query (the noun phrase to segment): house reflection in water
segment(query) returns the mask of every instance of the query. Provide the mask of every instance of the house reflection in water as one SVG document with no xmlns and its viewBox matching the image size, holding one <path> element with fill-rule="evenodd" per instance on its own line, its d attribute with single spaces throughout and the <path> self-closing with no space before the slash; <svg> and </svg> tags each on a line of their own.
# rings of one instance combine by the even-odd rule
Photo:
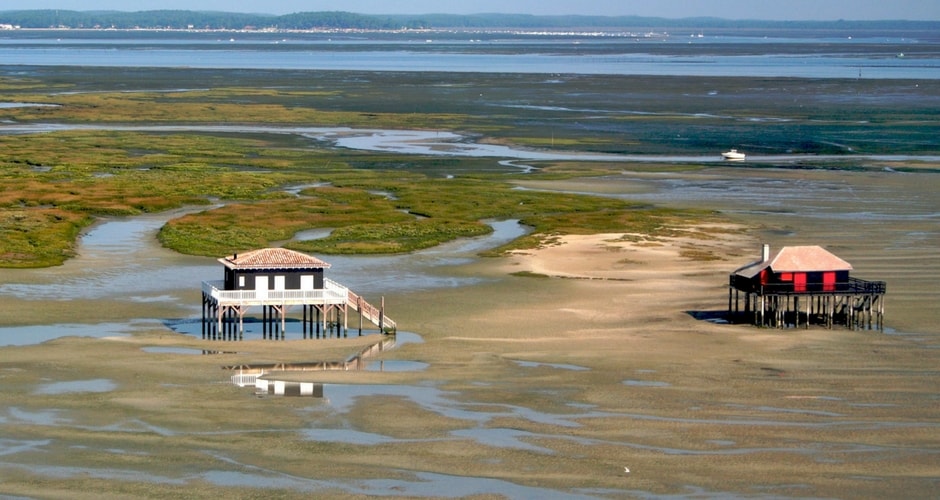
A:
<svg viewBox="0 0 940 500">
<path fill-rule="evenodd" d="M 276 380 L 272 381 L 268 381 L 262 378 L 256 380 L 255 389 L 255 394 L 260 395 L 267 394 L 271 395 L 290 396 L 303 396 L 323 398 L 323 384 L 310 382 L 292 382 Z"/>
<path fill-rule="evenodd" d="M 414 369 L 422 369 L 427 366 L 422 363 L 395 360 L 367 362 L 367 359 L 395 346 L 396 336 L 382 336 L 381 340 L 365 348 L 344 361 L 328 361 L 293 363 L 282 363 L 227 366 L 222 368 L 238 372 L 231 376 L 232 383 L 241 387 L 254 386 L 258 395 L 273 395 L 323 397 L 323 383 L 278 380 L 278 376 L 290 372 L 325 371 L 344 371 L 367 370 L 373 367 L 383 371 L 387 368 L 391 371 L 398 371 L 395 366 L 405 366 Z"/>
</svg>

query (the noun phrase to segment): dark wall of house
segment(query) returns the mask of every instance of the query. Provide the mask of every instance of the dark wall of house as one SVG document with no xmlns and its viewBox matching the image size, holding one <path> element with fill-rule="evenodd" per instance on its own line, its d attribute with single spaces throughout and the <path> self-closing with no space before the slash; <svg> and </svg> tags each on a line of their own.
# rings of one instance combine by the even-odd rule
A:
<svg viewBox="0 0 940 500">
<path fill-rule="evenodd" d="M 322 289 L 324 286 L 324 269 L 294 270 L 289 271 L 283 270 L 234 270 L 226 267 L 224 281 L 226 290 L 254 290 L 256 287 L 256 278 L 260 276 L 268 276 L 268 288 L 274 290 L 275 276 L 284 276 L 285 280 L 285 289 L 290 290 L 296 290 L 301 288 L 301 276 L 314 275 L 314 289 Z M 244 284 L 240 286 L 238 278 L 244 276 Z"/>
<path fill-rule="evenodd" d="M 785 273 L 774 273 L 767 282 L 770 284 L 781 286 L 789 291 L 802 292 L 839 291 L 848 289 L 849 271 L 831 271 L 829 272 Z M 825 277 L 828 273 L 830 277 Z"/>
<path fill-rule="evenodd" d="M 824 272 L 794 273 L 763 273 L 749 279 L 738 276 L 733 277 L 733 286 L 739 290 L 756 292 L 762 289 L 768 293 L 819 292 L 824 292 L 846 290 L 850 289 L 849 280 L 850 275 L 849 271 L 836 271 L 834 281 L 826 280 Z M 805 282 L 798 277 L 798 273 L 805 275 Z"/>
</svg>

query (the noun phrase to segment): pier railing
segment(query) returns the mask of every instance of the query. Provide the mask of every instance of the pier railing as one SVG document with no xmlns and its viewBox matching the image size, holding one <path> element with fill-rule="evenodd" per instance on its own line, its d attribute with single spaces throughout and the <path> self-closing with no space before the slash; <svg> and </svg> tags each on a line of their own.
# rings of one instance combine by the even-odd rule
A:
<svg viewBox="0 0 940 500">
<path fill-rule="evenodd" d="M 753 279 L 731 274 L 729 281 L 730 286 L 741 291 L 755 293 L 762 295 L 771 295 L 830 294 L 834 293 L 882 295 L 886 293 L 886 283 L 882 281 L 869 281 L 851 277 L 846 281 L 823 283 L 825 282 L 809 282 L 797 284 L 790 282 L 781 282 L 761 284 Z"/>
<path fill-rule="evenodd" d="M 349 290 L 348 295 L 348 302 L 351 307 L 358 312 L 362 317 L 386 330 L 397 331 L 397 324 L 385 315 L 382 309 L 376 307 L 369 303 L 353 292 Z"/>
</svg>

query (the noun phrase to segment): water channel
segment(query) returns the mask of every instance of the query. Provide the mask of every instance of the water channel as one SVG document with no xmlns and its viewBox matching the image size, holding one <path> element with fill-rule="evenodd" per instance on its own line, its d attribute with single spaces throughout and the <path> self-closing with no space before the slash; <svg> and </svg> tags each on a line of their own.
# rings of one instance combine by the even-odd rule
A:
<svg viewBox="0 0 940 500">
<path fill-rule="evenodd" d="M 342 127 L 285 127 L 230 125 L 176 125 L 170 126 L 100 125 L 41 123 L 37 124 L 0 124 L 0 135 L 31 134 L 77 130 L 83 131 L 180 132 L 216 134 L 276 134 L 295 135 L 333 144 L 337 147 L 365 151 L 419 155 L 500 158 L 506 166 L 525 170 L 528 166 L 515 164 L 514 160 L 546 161 L 590 161 L 668 163 L 724 163 L 719 151 L 698 155 L 630 155 L 525 149 L 503 145 L 476 143 L 468 136 L 446 131 L 375 129 L 357 129 Z M 838 161 L 871 160 L 882 162 L 940 161 L 940 155 L 806 155 L 787 154 L 783 155 L 748 155 L 749 161 L 756 163 L 793 163 L 803 161 Z"/>
</svg>

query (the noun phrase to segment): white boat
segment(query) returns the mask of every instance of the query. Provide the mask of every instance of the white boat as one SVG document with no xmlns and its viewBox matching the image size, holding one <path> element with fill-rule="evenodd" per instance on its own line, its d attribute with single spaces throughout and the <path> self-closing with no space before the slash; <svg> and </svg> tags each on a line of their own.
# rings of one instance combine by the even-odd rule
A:
<svg viewBox="0 0 940 500">
<path fill-rule="evenodd" d="M 735 149 L 731 149 L 728 151 L 722 153 L 722 157 L 726 160 L 731 161 L 744 161 L 747 156 L 743 153 L 739 152 Z"/>
</svg>

